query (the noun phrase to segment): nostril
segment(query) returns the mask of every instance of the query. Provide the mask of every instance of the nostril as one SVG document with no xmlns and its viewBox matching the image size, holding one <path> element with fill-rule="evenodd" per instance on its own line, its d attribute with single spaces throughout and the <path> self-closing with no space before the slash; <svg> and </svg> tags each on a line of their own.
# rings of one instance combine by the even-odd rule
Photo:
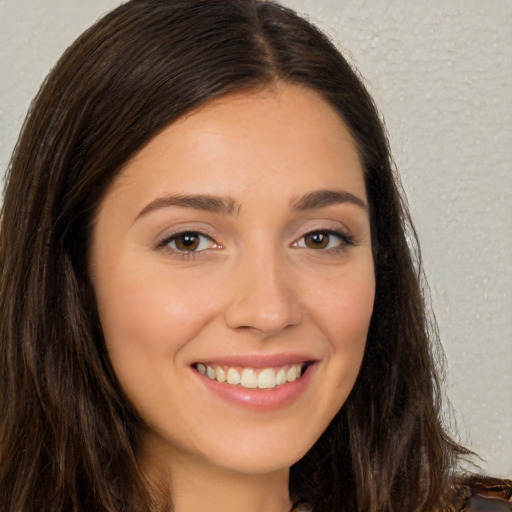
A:
<svg viewBox="0 0 512 512">
<path fill-rule="evenodd" d="M 284 304 L 274 304 L 263 301 L 260 303 L 254 300 L 249 300 L 234 304 L 226 310 L 225 316 L 227 325 L 232 328 L 247 330 L 255 330 L 268 335 L 274 335 L 289 327 L 300 323 L 302 316 L 301 310 L 294 303 Z"/>
</svg>

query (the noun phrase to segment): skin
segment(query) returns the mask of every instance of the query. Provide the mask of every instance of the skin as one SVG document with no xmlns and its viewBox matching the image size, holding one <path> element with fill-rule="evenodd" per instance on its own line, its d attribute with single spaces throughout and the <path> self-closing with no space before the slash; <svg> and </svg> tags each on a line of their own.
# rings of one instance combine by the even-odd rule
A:
<svg viewBox="0 0 512 512">
<path fill-rule="evenodd" d="M 375 286 L 368 211 L 362 168 L 354 141 L 338 114 L 314 92 L 292 85 L 282 84 L 265 90 L 239 93 L 216 100 L 177 121 L 158 134 L 123 168 L 102 202 L 96 217 L 91 252 L 90 269 L 109 355 L 122 388 L 147 424 L 139 450 L 140 462 L 151 478 L 169 481 L 176 511 L 289 511 L 288 468 L 308 451 L 340 409 L 354 385 L 362 359 L 373 305 Z M 299 355 L 315 362 L 308 371 L 307 386 L 290 402 L 271 410 L 243 406 L 212 393 L 193 365 L 202 361 L 220 361 L 234 354 L 243 357 Z M 203 201 L 169 205 L 169 194 L 221 196 L 228 207 L 214 212 Z M 194 251 L 180 250 L 183 232 L 204 233 Z M 303 197 L 328 189 L 339 195 L 316 194 L 307 205 Z M 329 244 L 312 243 L 311 231 Z"/>
</svg>

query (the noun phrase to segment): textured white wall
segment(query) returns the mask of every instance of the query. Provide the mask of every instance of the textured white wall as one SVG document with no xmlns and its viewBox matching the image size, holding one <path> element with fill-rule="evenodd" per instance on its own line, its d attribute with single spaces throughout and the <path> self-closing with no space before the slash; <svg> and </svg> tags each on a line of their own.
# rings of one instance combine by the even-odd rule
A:
<svg viewBox="0 0 512 512">
<path fill-rule="evenodd" d="M 512 477 L 512 86 L 512 2 L 508 0 L 423 0 L 416 2 L 405 0 L 282 0 L 286 4 L 306 14 L 336 40 L 364 76 L 386 120 L 397 165 L 400 170 L 422 244 L 423 253 L 448 364 L 447 391 L 456 412 L 461 439 L 485 458 L 481 468 L 493 474 Z M 67 45 L 85 28 L 107 10 L 119 4 L 120 0 L 0 0 L 0 176 L 4 173 L 26 110 L 46 73 Z"/>
</svg>

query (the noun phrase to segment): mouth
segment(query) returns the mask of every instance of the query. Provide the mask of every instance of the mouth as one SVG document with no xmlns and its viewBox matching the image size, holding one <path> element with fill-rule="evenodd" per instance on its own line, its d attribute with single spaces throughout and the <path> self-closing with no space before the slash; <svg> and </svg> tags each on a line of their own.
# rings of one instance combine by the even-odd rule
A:
<svg viewBox="0 0 512 512">
<path fill-rule="evenodd" d="M 217 382 L 231 386 L 248 389 L 264 389 L 266 390 L 278 388 L 288 383 L 294 382 L 302 377 L 313 362 L 304 362 L 275 367 L 258 368 L 217 365 L 199 362 L 191 365 L 197 372 L 206 377 Z"/>
</svg>

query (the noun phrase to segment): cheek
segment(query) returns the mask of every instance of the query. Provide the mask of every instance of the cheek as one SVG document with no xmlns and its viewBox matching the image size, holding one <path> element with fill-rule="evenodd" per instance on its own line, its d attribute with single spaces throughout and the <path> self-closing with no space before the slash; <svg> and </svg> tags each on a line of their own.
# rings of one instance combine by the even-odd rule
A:
<svg viewBox="0 0 512 512">
<path fill-rule="evenodd" d="M 329 383 L 332 388 L 331 393 L 326 394 L 325 400 L 330 402 L 332 407 L 337 410 L 341 407 L 351 390 L 357 377 L 364 353 L 368 331 L 373 309 L 375 290 L 375 281 L 373 271 L 373 265 L 367 264 L 367 271 L 343 273 L 325 283 L 323 292 L 318 291 L 309 295 L 309 309 L 316 325 L 322 332 L 327 341 L 330 354 L 326 367 Z"/>
<path fill-rule="evenodd" d="M 319 287 L 308 294 L 309 309 L 316 318 L 316 322 L 330 341 L 333 350 L 345 348 L 350 351 L 351 346 L 355 349 L 365 343 L 369 325 L 373 310 L 375 291 L 375 280 L 373 270 L 373 266 L 370 261 L 363 270 L 355 270 L 343 271 L 325 282 L 323 287 Z"/>
<path fill-rule="evenodd" d="M 110 359 L 121 385 L 125 388 L 135 381 L 139 385 L 147 380 L 149 375 L 157 376 L 165 374 L 169 367 L 180 355 L 182 348 L 197 335 L 214 314 L 211 298 L 206 293 L 201 294 L 187 283 L 182 283 L 174 276 L 166 276 L 161 268 L 158 273 L 130 266 L 130 270 L 123 271 L 123 265 L 119 265 L 115 271 L 101 277 L 102 286 L 96 288 L 97 299 L 100 318 Z"/>
</svg>

